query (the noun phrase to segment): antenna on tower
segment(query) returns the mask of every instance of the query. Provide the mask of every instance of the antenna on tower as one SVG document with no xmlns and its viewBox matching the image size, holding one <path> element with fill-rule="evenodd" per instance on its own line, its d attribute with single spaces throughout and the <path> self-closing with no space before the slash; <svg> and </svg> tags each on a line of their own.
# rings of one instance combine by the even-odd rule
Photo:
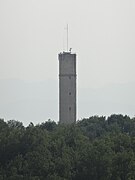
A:
<svg viewBox="0 0 135 180">
<path fill-rule="evenodd" d="M 68 37 L 69 39 L 68 34 L 68 23 L 67 25 L 67 29 L 66 27 L 67 33 L 67 53 L 68 51 Z"/>
<path fill-rule="evenodd" d="M 66 30 L 66 38 L 63 38 L 63 50 L 66 49 L 67 52 L 71 51 L 68 49 L 69 41 L 69 32 L 68 23 L 67 26 L 63 29 Z M 66 39 L 66 42 L 64 42 L 64 39 Z M 64 44 L 66 46 L 64 49 Z"/>
</svg>

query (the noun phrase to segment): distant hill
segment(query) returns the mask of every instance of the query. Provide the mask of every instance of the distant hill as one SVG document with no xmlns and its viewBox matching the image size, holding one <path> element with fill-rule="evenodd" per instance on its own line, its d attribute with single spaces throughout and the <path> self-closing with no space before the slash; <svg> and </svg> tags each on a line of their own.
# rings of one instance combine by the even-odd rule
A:
<svg viewBox="0 0 135 180">
<path fill-rule="evenodd" d="M 25 81 L 14 79 L 0 80 L 0 101 L 1 99 L 0 108 L 0 117 L 1 117 L 7 120 L 12 119 L 18 120 L 22 121 L 27 126 L 29 122 L 33 121 L 33 123 L 38 123 L 48 119 L 52 119 L 58 121 L 58 111 L 59 113 L 58 106 L 59 102 L 58 91 L 58 82 L 57 78 L 53 80 L 49 79 L 41 82 L 37 81 L 29 82 L 31 81 Z M 85 87 L 83 89 L 78 82 L 77 85 L 77 119 L 82 119 L 80 118 L 92 116 L 97 114 L 100 115 L 104 115 L 108 116 L 113 113 L 118 113 L 130 115 L 132 118 L 135 114 L 134 112 L 135 106 L 134 97 L 135 87 L 135 83 L 119 84 L 112 84 L 101 87 L 97 87 L 95 88 L 91 87 L 90 89 Z"/>
</svg>

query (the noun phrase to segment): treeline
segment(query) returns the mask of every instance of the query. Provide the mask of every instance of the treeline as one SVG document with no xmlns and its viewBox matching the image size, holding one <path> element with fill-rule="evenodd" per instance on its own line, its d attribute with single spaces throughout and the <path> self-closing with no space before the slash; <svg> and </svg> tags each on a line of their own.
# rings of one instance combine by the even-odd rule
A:
<svg viewBox="0 0 135 180">
<path fill-rule="evenodd" d="M 108 118 L 95 116 L 79 121 L 75 124 L 65 126 L 56 124 L 55 122 L 49 120 L 41 124 L 35 125 L 31 123 L 25 128 L 21 122 L 12 120 L 6 122 L 2 119 L 0 119 L 0 180 L 135 180 L 135 118 L 131 118 L 127 116 L 119 115 L 112 115 Z"/>
</svg>

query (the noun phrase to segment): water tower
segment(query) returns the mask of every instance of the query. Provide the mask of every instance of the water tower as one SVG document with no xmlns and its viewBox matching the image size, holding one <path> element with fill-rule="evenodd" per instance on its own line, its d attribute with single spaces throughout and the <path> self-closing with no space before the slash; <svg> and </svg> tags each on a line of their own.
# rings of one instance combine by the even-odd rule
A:
<svg viewBox="0 0 135 180">
<path fill-rule="evenodd" d="M 59 57 L 59 123 L 62 124 L 71 124 L 76 122 L 76 54 L 66 51 L 68 52 L 64 52 L 60 53 L 58 59 Z"/>
</svg>

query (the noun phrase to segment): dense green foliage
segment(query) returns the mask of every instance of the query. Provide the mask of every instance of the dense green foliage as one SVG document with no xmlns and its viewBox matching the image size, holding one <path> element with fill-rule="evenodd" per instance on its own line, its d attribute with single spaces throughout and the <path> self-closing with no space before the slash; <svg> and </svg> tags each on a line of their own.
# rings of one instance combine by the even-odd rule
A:
<svg viewBox="0 0 135 180">
<path fill-rule="evenodd" d="M 50 120 L 41 124 L 35 126 L 31 122 L 28 127 L 24 127 L 22 123 L 17 121 L 12 120 L 4 123 L 4 120 L 0 119 L 0 180 L 134 180 L 135 178 L 135 118 L 131 118 L 127 116 L 119 115 L 112 115 L 108 118 L 95 116 L 79 121 L 75 124 L 65 126 L 56 124 L 56 123 Z"/>
</svg>

